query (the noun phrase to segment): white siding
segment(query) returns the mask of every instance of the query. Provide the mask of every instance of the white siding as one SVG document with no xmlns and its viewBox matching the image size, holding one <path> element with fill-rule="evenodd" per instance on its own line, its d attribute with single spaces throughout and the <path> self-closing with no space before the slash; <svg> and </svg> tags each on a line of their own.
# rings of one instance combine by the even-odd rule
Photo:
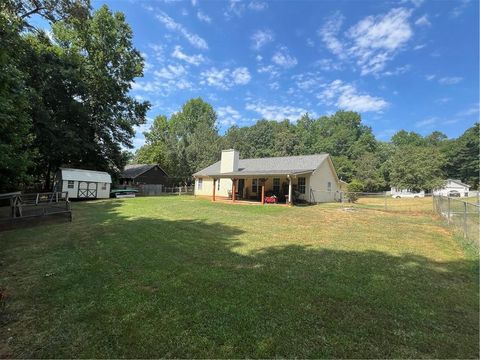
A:
<svg viewBox="0 0 480 360">
<path fill-rule="evenodd" d="M 432 192 L 436 195 L 439 195 L 448 196 L 449 192 L 452 191 L 457 191 L 459 192 L 461 197 L 465 197 L 465 194 L 469 195 L 468 194 L 469 188 L 467 187 L 452 181 L 448 181 L 445 187 L 441 189 L 435 190 Z"/>
<path fill-rule="evenodd" d="M 198 189 L 198 183 L 199 179 L 197 177 L 195 180 L 195 187 L 194 191 L 195 195 L 202 196 L 213 196 L 213 178 L 202 178 L 202 189 Z M 229 179 L 219 179 L 215 184 L 216 188 L 215 189 L 215 195 L 221 197 L 228 197 L 228 193 L 232 188 L 232 181 Z M 220 181 L 220 190 L 218 190 L 218 181 Z"/>
<path fill-rule="evenodd" d="M 313 173 L 312 173 L 307 182 L 307 187 L 306 200 L 310 202 L 330 202 L 335 201 L 338 196 L 341 189 L 339 181 L 338 181 L 334 171 L 333 166 L 327 158 Z M 331 182 L 331 191 L 328 191 L 328 183 Z"/>
<path fill-rule="evenodd" d="M 79 181 L 74 181 L 73 180 L 74 184 L 73 188 L 68 188 L 68 180 L 61 180 L 62 182 L 62 191 L 64 192 L 68 192 L 68 196 L 73 199 L 78 198 L 78 191 Z M 96 183 L 97 187 L 97 194 L 96 198 L 109 198 L 110 196 L 110 192 L 111 184 L 109 183 Z M 106 184 L 106 189 L 102 189 L 102 185 Z"/>
</svg>

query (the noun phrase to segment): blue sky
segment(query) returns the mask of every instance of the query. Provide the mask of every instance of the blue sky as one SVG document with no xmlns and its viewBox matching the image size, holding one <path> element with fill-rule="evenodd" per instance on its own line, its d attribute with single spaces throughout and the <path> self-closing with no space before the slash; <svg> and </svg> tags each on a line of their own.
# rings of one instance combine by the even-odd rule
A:
<svg viewBox="0 0 480 360">
<path fill-rule="evenodd" d="M 148 123 L 138 129 L 134 143 L 136 148 L 144 143 L 143 132 L 149 127 L 154 117 L 159 114 L 172 115 L 188 99 L 199 96 L 213 105 L 218 114 L 219 128 L 222 134 L 230 125 L 249 126 L 261 118 L 276 120 L 289 119 L 294 122 L 305 112 L 318 116 L 332 113 L 339 109 L 358 111 L 380 140 L 388 140 L 393 133 L 401 129 L 427 134 L 437 129 L 452 137 L 457 137 L 479 119 L 479 6 L 477 1 L 424 1 L 420 0 L 386 1 L 289 1 L 264 2 L 260 0 L 242 1 L 166 1 L 106 1 L 110 9 L 124 12 L 134 32 L 134 43 L 146 59 L 145 77 L 136 80 L 132 90 L 133 96 L 152 102 Z M 105 1 L 93 1 L 95 9 Z"/>
</svg>

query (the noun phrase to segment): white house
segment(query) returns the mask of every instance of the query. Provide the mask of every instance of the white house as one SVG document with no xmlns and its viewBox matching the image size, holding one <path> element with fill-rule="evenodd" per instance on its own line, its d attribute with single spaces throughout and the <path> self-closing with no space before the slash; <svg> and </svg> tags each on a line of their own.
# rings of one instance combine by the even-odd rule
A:
<svg viewBox="0 0 480 360">
<path fill-rule="evenodd" d="M 247 200 L 257 200 L 263 203 L 266 195 L 275 194 L 278 198 L 291 203 L 294 197 L 301 200 L 312 203 L 333 201 L 339 199 L 341 188 L 343 184 L 338 177 L 329 154 L 249 159 L 240 159 L 238 150 L 231 149 L 222 151 L 221 160 L 193 174 L 195 178 L 195 195 L 211 197 L 214 201 L 217 197 L 224 198 Z"/>
<path fill-rule="evenodd" d="M 447 179 L 443 188 L 437 189 L 433 191 L 434 196 L 435 195 L 449 196 L 464 197 L 468 197 L 470 185 L 465 184 L 459 180 L 453 179 Z"/>
<path fill-rule="evenodd" d="M 56 174 L 54 182 L 54 191 L 68 192 L 69 198 L 86 198 L 90 199 L 99 198 L 109 198 L 110 194 L 110 189 L 112 181 L 109 173 L 99 171 L 65 168 L 60 168 Z"/>
</svg>

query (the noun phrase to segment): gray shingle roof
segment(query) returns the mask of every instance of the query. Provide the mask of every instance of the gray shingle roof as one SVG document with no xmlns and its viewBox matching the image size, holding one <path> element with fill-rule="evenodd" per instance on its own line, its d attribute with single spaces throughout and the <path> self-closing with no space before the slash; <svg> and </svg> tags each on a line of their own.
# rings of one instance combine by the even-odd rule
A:
<svg viewBox="0 0 480 360">
<path fill-rule="evenodd" d="M 259 158 L 253 159 L 239 159 L 239 170 L 235 172 L 225 173 L 220 174 L 220 161 L 217 162 L 195 173 L 194 176 L 216 176 L 241 175 L 245 176 L 254 175 L 266 175 L 287 174 L 291 174 L 314 171 L 324 160 L 328 158 L 329 154 L 317 154 L 313 155 L 294 156 L 284 157 Z"/>
<path fill-rule="evenodd" d="M 125 166 L 124 170 L 121 174 L 121 178 L 132 179 L 133 179 L 158 165 L 154 164 L 129 164 Z"/>
</svg>

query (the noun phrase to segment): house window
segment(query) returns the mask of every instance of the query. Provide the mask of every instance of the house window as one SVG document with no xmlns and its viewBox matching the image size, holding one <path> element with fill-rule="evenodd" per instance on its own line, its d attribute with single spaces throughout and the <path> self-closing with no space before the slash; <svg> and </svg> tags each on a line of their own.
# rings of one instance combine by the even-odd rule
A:
<svg viewBox="0 0 480 360">
<path fill-rule="evenodd" d="M 306 184 L 306 178 L 304 177 L 299 177 L 298 180 L 298 190 L 301 194 L 305 194 Z"/>
<path fill-rule="evenodd" d="M 327 188 L 328 192 L 331 192 L 332 190 L 331 182 L 328 182 L 327 184 Z"/>
<path fill-rule="evenodd" d="M 102 190 L 107 190 L 107 183 L 103 183 L 102 186 Z"/>
<path fill-rule="evenodd" d="M 252 191 L 253 193 L 257 193 L 258 189 L 258 179 L 252 179 Z"/>
<path fill-rule="evenodd" d="M 67 188 L 69 189 L 73 189 L 74 187 L 74 181 L 69 180 L 68 183 Z"/>
<path fill-rule="evenodd" d="M 217 182 L 217 191 L 221 190 L 220 189 L 220 179 L 218 179 Z"/>
<path fill-rule="evenodd" d="M 280 179 L 278 178 L 274 178 L 273 181 L 273 192 L 277 194 L 280 192 Z"/>
<path fill-rule="evenodd" d="M 204 179 L 200 178 L 197 180 L 197 185 L 198 183 L 197 188 L 198 190 L 202 190 L 203 180 Z"/>
</svg>

